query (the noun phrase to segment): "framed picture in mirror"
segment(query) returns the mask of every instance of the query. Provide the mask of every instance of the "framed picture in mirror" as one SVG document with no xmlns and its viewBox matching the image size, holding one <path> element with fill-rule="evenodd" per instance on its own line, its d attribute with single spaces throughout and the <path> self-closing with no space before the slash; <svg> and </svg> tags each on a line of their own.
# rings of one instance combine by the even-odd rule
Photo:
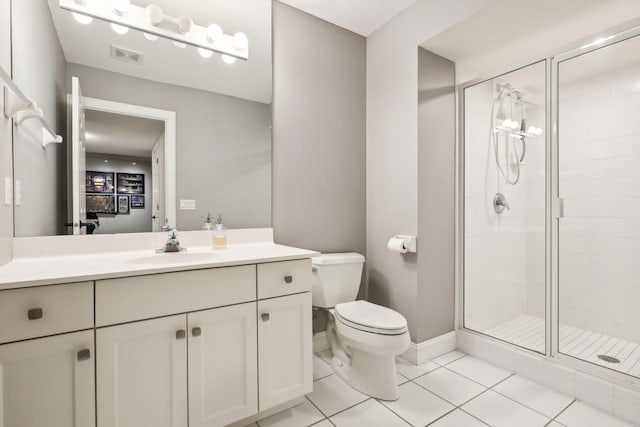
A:
<svg viewBox="0 0 640 427">
<path fill-rule="evenodd" d="M 144 174 L 121 173 L 117 173 L 117 193 L 134 194 L 145 194 L 144 183 Z"/>
<path fill-rule="evenodd" d="M 100 193 L 113 194 L 115 189 L 114 184 L 114 172 L 86 171 L 86 193 Z"/>
<path fill-rule="evenodd" d="M 133 209 L 144 209 L 145 207 L 145 196 L 143 195 L 131 195 L 130 198 L 130 208 Z"/>
<path fill-rule="evenodd" d="M 86 212 L 91 213 L 116 214 L 115 195 L 108 195 L 90 194 L 86 194 Z"/>
<path fill-rule="evenodd" d="M 130 213 L 129 210 L 129 196 L 127 195 L 118 195 L 118 211 L 117 213 L 121 215 L 123 214 L 127 215 Z"/>
</svg>

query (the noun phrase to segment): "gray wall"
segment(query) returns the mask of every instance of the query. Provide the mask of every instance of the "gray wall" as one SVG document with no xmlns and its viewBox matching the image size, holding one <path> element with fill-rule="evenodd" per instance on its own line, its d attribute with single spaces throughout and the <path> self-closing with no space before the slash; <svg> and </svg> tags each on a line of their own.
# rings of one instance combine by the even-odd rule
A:
<svg viewBox="0 0 640 427">
<path fill-rule="evenodd" d="M 227 226 L 231 228 L 266 227 L 271 226 L 271 109 L 269 105 L 202 91 L 140 79 L 76 64 L 67 64 L 67 83 L 69 88 L 72 75 L 79 77 L 84 96 L 175 111 L 177 118 L 177 199 L 196 199 L 196 211 L 178 211 L 177 222 L 178 229 L 192 230 L 201 228 L 203 221 L 201 216 L 208 212 L 215 213 L 221 212 Z"/>
<path fill-rule="evenodd" d="M 43 110 L 45 118 L 64 139 L 64 144 L 52 144 L 43 149 L 41 137 L 42 127 L 38 121 L 32 120 L 26 121 L 23 125 L 14 128 L 14 155 L 15 179 L 21 181 L 22 193 L 22 204 L 16 207 L 16 236 L 30 236 L 64 234 L 68 231 L 64 224 L 67 220 L 66 209 L 67 180 L 66 167 L 66 149 L 69 142 L 66 137 L 66 121 L 65 58 L 46 1 L 40 0 L 20 0 L 12 2 L 13 79 L 27 96 L 34 100 L 39 108 Z"/>
<path fill-rule="evenodd" d="M 104 214 L 98 214 L 100 221 L 100 226 L 95 232 L 95 234 L 129 233 L 140 232 L 152 232 L 152 178 L 151 159 L 146 159 L 118 157 L 89 153 L 86 158 L 86 170 L 95 171 L 114 172 L 114 184 L 117 185 L 117 173 L 143 173 L 145 176 L 145 209 L 130 209 L 129 214 L 108 215 Z M 104 163 L 105 158 L 109 160 L 109 163 Z M 137 165 L 132 165 L 133 161 Z"/>
<path fill-rule="evenodd" d="M 365 254 L 365 89 L 366 39 L 278 2 L 273 2 L 274 101 L 273 106 L 273 224 L 276 242 L 326 252 L 354 251 Z"/>
<path fill-rule="evenodd" d="M 418 59 L 416 48 L 421 43 L 469 16 L 487 4 L 491 0 L 457 0 L 455 5 L 444 5 L 442 1 L 430 0 L 418 0 L 415 4 L 367 38 L 367 210 L 367 258 L 369 296 L 372 301 L 386 305 L 398 311 L 408 319 L 412 342 L 419 342 L 430 336 L 421 332 L 432 319 L 418 303 L 421 286 L 431 286 L 419 278 L 419 258 L 415 255 L 403 255 L 389 252 L 386 247 L 388 239 L 395 234 L 419 235 L 419 168 L 425 167 L 418 159 Z M 420 252 L 423 244 L 447 247 L 449 240 L 440 242 L 438 236 L 425 236 L 417 243 Z M 448 323 L 444 326 L 454 328 Z"/>
<path fill-rule="evenodd" d="M 454 233 L 455 225 L 455 63 L 418 47 L 418 237 L 420 244 L 418 254 L 418 293 L 416 317 L 417 321 L 416 340 L 420 342 L 443 334 L 455 329 Z"/>
<path fill-rule="evenodd" d="M 5 264 L 11 260 L 12 253 L 11 251 L 12 247 L 11 240 L 13 236 L 13 213 L 12 206 L 5 206 L 4 201 L 4 181 L 5 177 L 12 177 L 12 144 L 11 121 L 5 118 L 4 114 L 0 114 L 0 265 Z M 10 76 L 11 72 L 11 55 L 10 14 L 11 0 L 0 0 L 0 65 Z M 0 107 L 4 112 L 4 97 L 0 96 Z"/>
</svg>

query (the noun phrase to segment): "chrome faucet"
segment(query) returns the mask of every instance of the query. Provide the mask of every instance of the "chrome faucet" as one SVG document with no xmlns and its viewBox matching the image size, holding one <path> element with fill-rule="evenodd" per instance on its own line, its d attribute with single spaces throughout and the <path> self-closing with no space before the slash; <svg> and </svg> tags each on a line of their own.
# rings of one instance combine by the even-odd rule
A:
<svg viewBox="0 0 640 427">
<path fill-rule="evenodd" d="M 180 252 L 186 250 L 181 247 L 178 237 L 178 230 L 174 228 L 169 228 L 168 232 L 168 236 L 167 240 L 162 248 L 158 249 L 156 252 L 160 253 L 161 252 Z"/>
</svg>

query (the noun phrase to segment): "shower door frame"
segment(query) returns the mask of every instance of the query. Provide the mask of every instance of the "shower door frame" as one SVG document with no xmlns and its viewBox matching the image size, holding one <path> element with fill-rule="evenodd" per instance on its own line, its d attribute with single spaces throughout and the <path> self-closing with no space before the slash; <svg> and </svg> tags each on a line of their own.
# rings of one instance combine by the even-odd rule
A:
<svg viewBox="0 0 640 427">
<path fill-rule="evenodd" d="M 559 318 L 560 314 L 559 299 L 560 284 L 559 279 L 559 221 L 562 216 L 559 194 L 559 78 L 559 64 L 568 60 L 640 35 L 640 25 L 631 28 L 627 25 L 617 27 L 601 32 L 602 36 L 614 36 L 600 44 L 585 46 L 597 38 L 593 35 L 585 38 L 583 42 L 570 49 L 565 49 L 555 54 L 510 69 L 506 72 L 476 79 L 456 85 L 457 121 L 455 164 L 455 274 L 456 302 L 455 322 L 458 329 L 494 342 L 503 343 L 537 357 L 555 362 L 573 369 L 596 375 L 618 384 L 640 384 L 640 378 L 605 367 L 559 352 Z M 545 237 L 545 348 L 544 354 L 466 327 L 464 323 L 464 309 L 465 303 L 464 284 L 465 222 L 465 90 L 480 83 L 492 80 L 542 61 L 545 62 Z"/>
</svg>

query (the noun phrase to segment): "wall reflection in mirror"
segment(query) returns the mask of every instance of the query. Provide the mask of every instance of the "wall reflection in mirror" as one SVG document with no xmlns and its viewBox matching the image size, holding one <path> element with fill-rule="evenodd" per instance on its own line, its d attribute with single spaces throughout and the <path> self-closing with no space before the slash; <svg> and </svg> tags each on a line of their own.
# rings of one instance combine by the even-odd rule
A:
<svg viewBox="0 0 640 427">
<path fill-rule="evenodd" d="M 43 111 L 44 117 L 64 140 L 62 144 L 51 144 L 42 149 L 41 130 L 33 120 L 14 127 L 15 237 L 95 233 L 93 234 L 158 231 L 166 224 L 185 230 L 201 229 L 208 214 L 221 213 L 230 228 L 271 227 L 271 2 L 267 0 L 232 0 L 206 1 L 132 0 L 131 6 L 145 7 L 153 3 L 169 16 L 190 16 L 195 25 L 205 28 L 214 23 L 222 28 L 225 34 L 245 33 L 249 41 L 248 60 L 231 61 L 220 54 L 130 28 L 125 31 L 99 19 L 85 19 L 60 8 L 59 0 L 23 0 L 12 3 L 13 80 Z"/>
</svg>

